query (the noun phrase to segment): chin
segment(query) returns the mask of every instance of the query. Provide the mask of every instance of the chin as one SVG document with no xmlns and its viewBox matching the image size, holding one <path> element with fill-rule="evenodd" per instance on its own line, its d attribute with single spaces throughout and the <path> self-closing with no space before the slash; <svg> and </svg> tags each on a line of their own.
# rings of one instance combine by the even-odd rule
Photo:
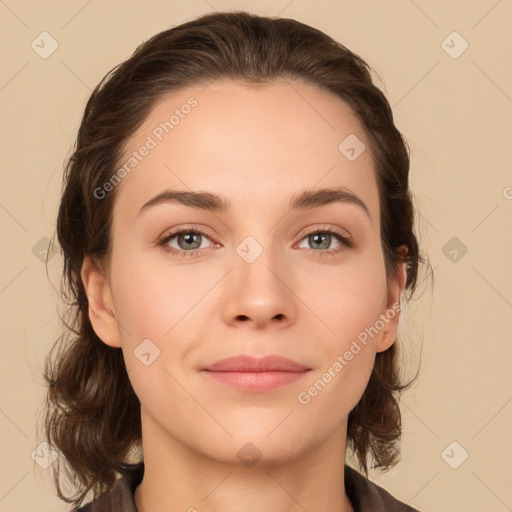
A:
<svg viewBox="0 0 512 512">
<path fill-rule="evenodd" d="M 221 445 L 217 445 L 213 452 L 211 445 L 204 454 L 215 461 L 231 466 L 237 466 L 250 468 L 253 467 L 272 466 L 281 465 L 301 457 L 306 448 L 297 442 L 289 438 L 290 442 L 283 444 L 283 438 L 277 438 L 273 441 L 264 438 L 255 438 L 246 435 L 234 438 L 227 443 Z"/>
<path fill-rule="evenodd" d="M 253 418 L 246 424 L 242 421 L 239 428 L 228 429 L 233 437 L 221 434 L 201 439 L 201 451 L 210 458 L 229 465 L 237 465 L 249 467 L 266 465 L 271 466 L 285 463 L 300 457 L 304 453 L 315 443 L 315 432 L 304 431 L 304 428 L 292 423 L 285 425 L 288 420 L 283 421 L 283 425 L 279 425 L 285 415 L 278 420 L 271 423 L 256 423 Z"/>
</svg>

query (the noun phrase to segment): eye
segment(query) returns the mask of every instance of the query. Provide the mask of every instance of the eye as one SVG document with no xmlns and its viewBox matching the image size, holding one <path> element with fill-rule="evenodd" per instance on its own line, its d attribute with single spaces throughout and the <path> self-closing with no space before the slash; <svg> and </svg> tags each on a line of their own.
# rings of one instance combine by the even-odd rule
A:
<svg viewBox="0 0 512 512">
<path fill-rule="evenodd" d="M 311 231 L 302 238 L 300 247 L 303 248 L 302 244 L 304 240 L 314 251 L 320 255 L 333 255 L 349 248 L 353 247 L 353 243 L 349 236 L 334 227 L 330 226 L 329 229 L 318 229 Z M 330 248 L 334 240 L 338 243 L 338 247 L 333 249 Z M 319 251 L 315 249 L 323 249 Z M 330 249 L 330 250 L 323 250 L 325 249 Z"/>
<path fill-rule="evenodd" d="M 209 237 L 204 233 L 198 230 L 185 227 L 166 234 L 156 244 L 162 247 L 166 252 L 174 254 L 180 257 L 191 257 L 199 254 L 202 249 L 212 247 L 212 243 Z M 335 255 L 349 248 L 353 247 L 353 243 L 350 237 L 332 225 L 327 229 L 318 228 L 309 231 L 306 235 L 302 237 L 300 248 L 308 248 L 301 246 L 304 240 L 310 245 L 310 249 L 318 256 L 329 255 Z M 338 247 L 333 249 L 331 247 L 334 240 L 338 243 Z M 211 243 L 205 243 L 206 240 Z"/>
<path fill-rule="evenodd" d="M 209 237 L 203 233 L 199 231 L 187 228 L 183 228 L 165 235 L 162 239 L 158 241 L 158 245 L 164 248 L 166 252 L 172 253 L 182 257 L 187 257 L 195 255 L 199 253 L 201 249 L 211 247 L 212 243 L 204 245 L 202 243 L 202 239 L 206 239 L 209 240 Z"/>
</svg>

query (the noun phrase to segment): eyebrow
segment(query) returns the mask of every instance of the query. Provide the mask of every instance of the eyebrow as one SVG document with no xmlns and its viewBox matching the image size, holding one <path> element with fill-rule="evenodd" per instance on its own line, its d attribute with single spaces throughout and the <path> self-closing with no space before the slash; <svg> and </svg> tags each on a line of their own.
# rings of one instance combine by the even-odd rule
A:
<svg viewBox="0 0 512 512">
<path fill-rule="evenodd" d="M 140 209 L 136 216 L 139 217 L 150 209 L 158 205 L 169 203 L 176 203 L 203 210 L 221 213 L 227 212 L 231 207 L 231 203 L 225 197 L 207 192 L 197 191 L 181 191 L 168 189 L 158 194 L 146 202 Z M 350 191 L 342 187 L 335 187 L 331 188 L 325 188 L 313 191 L 306 190 L 292 197 L 289 204 L 289 210 L 308 210 L 320 207 L 334 203 L 343 203 L 356 205 L 362 209 L 367 215 L 371 222 L 371 216 L 368 208 L 364 202 L 356 195 Z"/>
</svg>

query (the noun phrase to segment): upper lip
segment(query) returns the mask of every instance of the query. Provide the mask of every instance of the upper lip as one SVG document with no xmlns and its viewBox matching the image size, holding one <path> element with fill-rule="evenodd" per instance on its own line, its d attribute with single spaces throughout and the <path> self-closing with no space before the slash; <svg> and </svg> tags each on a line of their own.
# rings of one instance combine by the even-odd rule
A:
<svg viewBox="0 0 512 512">
<path fill-rule="evenodd" d="M 264 357 L 258 358 L 246 355 L 236 355 L 218 361 L 203 368 L 201 370 L 223 372 L 262 372 L 277 371 L 300 372 L 311 369 L 290 359 L 276 355 L 269 355 Z"/>
</svg>

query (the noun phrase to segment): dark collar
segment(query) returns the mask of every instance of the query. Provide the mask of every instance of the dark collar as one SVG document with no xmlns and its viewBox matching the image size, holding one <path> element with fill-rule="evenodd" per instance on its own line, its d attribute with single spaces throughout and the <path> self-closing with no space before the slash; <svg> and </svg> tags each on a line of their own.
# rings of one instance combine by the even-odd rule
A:
<svg viewBox="0 0 512 512">
<path fill-rule="evenodd" d="M 345 464 L 345 488 L 355 512 L 418 512 L 417 510 L 397 500 L 384 489 L 370 481 L 361 474 Z M 134 500 L 134 493 L 136 488 L 142 480 L 144 469 L 144 463 L 142 462 L 125 471 L 122 476 L 115 484 L 111 490 L 97 499 L 74 511 L 75 512 L 137 512 Z"/>
</svg>

